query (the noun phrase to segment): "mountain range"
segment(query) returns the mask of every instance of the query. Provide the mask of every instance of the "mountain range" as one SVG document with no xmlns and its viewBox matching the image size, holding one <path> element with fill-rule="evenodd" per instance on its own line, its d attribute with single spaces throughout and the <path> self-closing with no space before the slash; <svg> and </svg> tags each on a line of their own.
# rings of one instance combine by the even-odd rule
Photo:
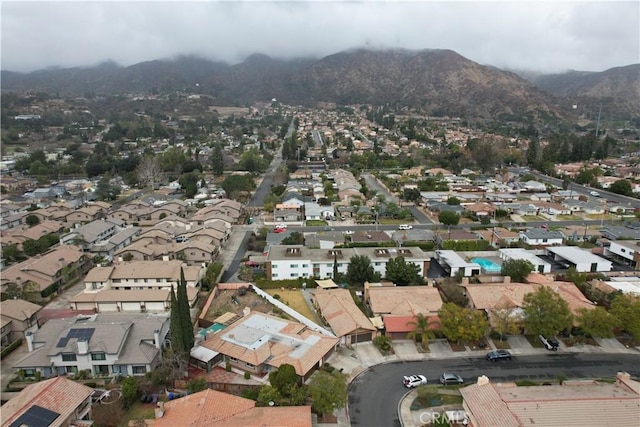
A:
<svg viewBox="0 0 640 427">
<path fill-rule="evenodd" d="M 118 93 L 143 93 L 185 90 L 212 95 L 218 105 L 242 105 L 256 101 L 268 101 L 274 98 L 286 104 L 315 105 L 318 101 L 341 104 L 367 103 L 377 105 L 387 104 L 421 108 L 426 114 L 508 120 L 513 119 L 557 118 L 575 119 L 586 114 L 591 117 L 601 108 L 610 118 L 627 119 L 640 117 L 640 64 L 614 68 L 601 72 L 572 71 L 560 74 L 534 75 L 513 72 L 479 64 L 449 50 L 427 50 L 413 51 L 397 49 L 378 50 L 355 49 L 316 59 L 278 60 L 259 54 L 252 55 L 239 64 L 233 65 L 190 56 L 143 62 L 125 68 L 109 61 L 92 67 L 47 69 L 26 73 L 1 71 L 2 91 L 41 91 L 80 96 L 87 94 L 106 95 Z"/>
</svg>

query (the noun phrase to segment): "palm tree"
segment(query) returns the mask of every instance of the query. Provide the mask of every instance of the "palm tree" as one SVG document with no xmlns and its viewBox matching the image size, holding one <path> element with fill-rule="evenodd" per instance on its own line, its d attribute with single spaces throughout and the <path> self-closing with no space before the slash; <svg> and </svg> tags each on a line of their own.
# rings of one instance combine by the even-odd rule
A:
<svg viewBox="0 0 640 427">
<path fill-rule="evenodd" d="M 421 343 L 424 350 L 428 350 L 429 339 L 435 339 L 435 334 L 431 327 L 439 323 L 431 318 L 433 317 L 422 315 L 424 314 L 418 314 L 415 321 L 411 321 L 407 322 L 407 326 L 414 326 L 414 329 L 407 334 L 407 338 L 412 339 L 417 339 L 418 335 L 420 337 Z"/>
</svg>

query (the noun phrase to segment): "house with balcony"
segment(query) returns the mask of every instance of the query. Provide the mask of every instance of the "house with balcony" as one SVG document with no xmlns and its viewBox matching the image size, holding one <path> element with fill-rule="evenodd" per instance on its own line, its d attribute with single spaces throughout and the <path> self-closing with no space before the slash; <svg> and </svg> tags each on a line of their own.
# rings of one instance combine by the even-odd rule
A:
<svg viewBox="0 0 640 427">
<path fill-rule="evenodd" d="M 604 255 L 617 260 L 638 270 L 640 265 L 640 240 L 617 240 L 615 241 L 611 241 L 610 245 L 604 249 Z"/>
<path fill-rule="evenodd" d="M 74 279 L 84 274 L 93 266 L 91 256 L 82 252 L 76 246 L 64 245 L 56 247 L 48 252 L 28 259 L 20 263 L 12 265 L 2 271 L 0 279 L 0 288 L 4 293 L 8 286 L 15 285 L 24 293 L 30 295 L 30 300 L 36 300 L 49 297 L 53 293 L 57 292 L 60 287 Z"/>
<path fill-rule="evenodd" d="M 61 376 L 38 382 L 28 386 L 2 406 L 2 427 L 29 426 L 68 427 L 73 426 L 86 426 L 94 424 L 91 420 L 92 397 L 94 389 Z"/>
<path fill-rule="evenodd" d="M 38 331 L 26 335 L 28 354 L 14 364 L 14 369 L 21 369 L 27 377 L 35 376 L 37 371 L 44 378 L 60 375 L 73 375 L 83 370 L 89 370 L 92 375 L 107 377 L 118 375 L 142 375 L 155 369 L 160 363 L 170 323 L 168 314 L 135 314 L 113 313 L 48 320 Z"/>
<path fill-rule="evenodd" d="M 0 303 L 0 318 L 2 322 L 2 348 L 20 339 L 24 340 L 26 337 L 26 333 L 32 332 L 38 329 L 40 325 L 40 321 L 39 317 L 42 306 L 20 299 L 8 299 Z"/>
</svg>

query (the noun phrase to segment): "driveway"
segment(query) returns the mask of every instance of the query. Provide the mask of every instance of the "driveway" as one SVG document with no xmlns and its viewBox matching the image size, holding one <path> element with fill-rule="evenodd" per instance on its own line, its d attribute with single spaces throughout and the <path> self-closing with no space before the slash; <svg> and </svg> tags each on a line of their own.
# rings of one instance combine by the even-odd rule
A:
<svg viewBox="0 0 640 427">
<path fill-rule="evenodd" d="M 521 335 L 514 335 L 510 336 L 507 336 L 507 340 L 511 349 L 512 353 L 516 354 L 520 351 L 530 351 L 534 348 L 529 342 L 525 336 Z M 540 349 L 542 353 L 543 349 Z"/>
<path fill-rule="evenodd" d="M 395 353 L 400 359 L 409 358 L 416 358 L 421 354 L 417 350 L 415 342 L 411 340 L 394 340 L 392 345 Z"/>
<path fill-rule="evenodd" d="M 373 344 L 372 342 L 368 342 L 364 343 L 353 344 L 353 349 L 355 352 L 363 367 L 367 367 L 383 363 L 386 359 L 380 352 Z"/>
</svg>

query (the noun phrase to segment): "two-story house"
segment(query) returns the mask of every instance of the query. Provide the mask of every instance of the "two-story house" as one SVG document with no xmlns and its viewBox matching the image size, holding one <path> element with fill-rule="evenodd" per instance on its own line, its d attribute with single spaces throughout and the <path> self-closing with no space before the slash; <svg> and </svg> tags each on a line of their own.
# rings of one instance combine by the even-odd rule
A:
<svg viewBox="0 0 640 427">
<path fill-rule="evenodd" d="M 25 334 L 37 330 L 40 325 L 39 316 L 42 306 L 20 299 L 8 299 L 0 303 L 0 317 L 2 320 L 2 345 L 3 349 L 7 345 L 19 339 L 25 339 Z"/>
<path fill-rule="evenodd" d="M 37 371 L 44 378 L 60 375 L 74 374 L 83 370 L 89 370 L 94 376 L 141 375 L 150 372 L 160 364 L 162 353 L 169 328 L 169 314 L 157 315 L 113 313 L 49 320 L 36 332 L 27 334 L 26 339 L 29 353 L 14 364 L 14 368 L 22 370 L 27 377 L 35 376 Z"/>
</svg>

